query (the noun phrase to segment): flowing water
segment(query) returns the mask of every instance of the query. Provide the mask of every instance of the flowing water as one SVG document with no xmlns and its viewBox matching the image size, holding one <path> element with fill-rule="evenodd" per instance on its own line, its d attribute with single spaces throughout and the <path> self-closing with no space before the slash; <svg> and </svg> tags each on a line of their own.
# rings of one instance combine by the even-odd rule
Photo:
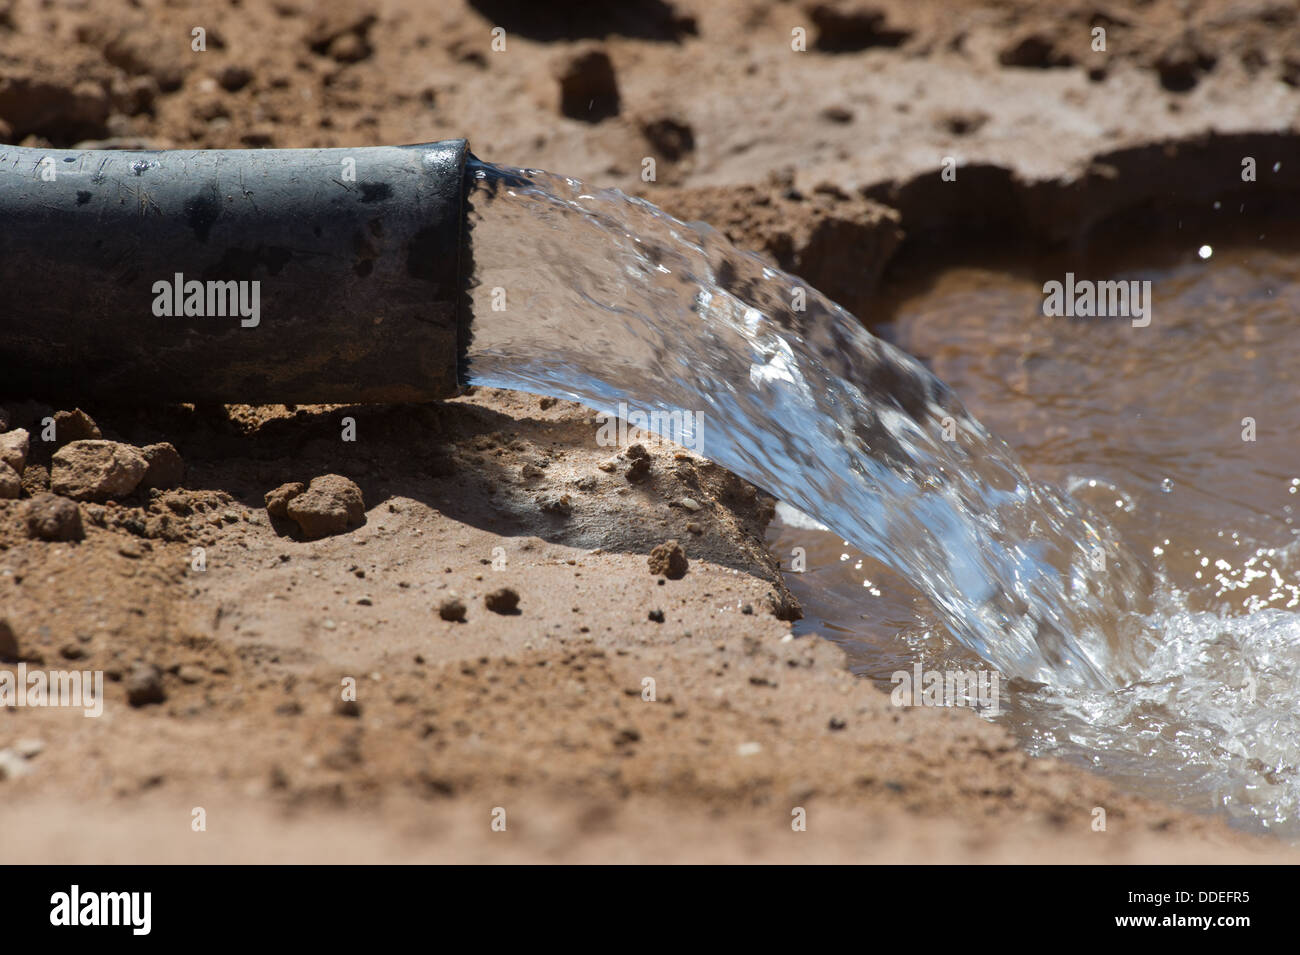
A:
<svg viewBox="0 0 1300 955">
<path fill-rule="evenodd" d="M 790 522 L 772 531 L 779 552 L 802 548 L 808 573 L 790 575 L 812 617 L 804 626 L 849 645 L 855 668 L 879 679 L 920 659 L 965 666 L 981 658 L 1019 683 L 1000 713 L 1036 751 L 1074 755 L 1118 775 L 1148 773 L 1147 762 L 1203 754 L 1201 787 L 1248 772 L 1294 787 L 1294 750 L 1269 746 L 1265 711 L 1290 721 L 1296 657 L 1288 652 L 1292 608 L 1253 607 L 1259 623 L 1243 631 L 1224 610 L 1189 599 L 1172 542 L 1152 559 L 1131 549 L 1123 528 L 1143 505 L 1118 470 L 1071 458 L 1119 444 L 1067 408 L 1074 383 L 1095 398 L 1124 356 L 1049 348 L 1049 328 L 1019 301 L 1008 334 L 1014 339 L 1028 318 L 1044 342 L 1018 359 L 1060 392 L 1028 401 L 1017 437 L 1030 433 L 1062 455 L 1048 476 L 1076 491 L 1074 498 L 1031 478 L 1011 450 L 982 426 L 936 376 L 800 281 L 738 251 L 707 226 L 682 223 L 644 202 L 539 171 L 501 168 L 474 160 L 470 168 L 474 323 L 466 370 L 472 383 L 574 399 L 602 412 L 636 411 L 689 425 L 677 439 L 785 501 Z M 972 323 L 913 343 L 922 354 L 973 344 L 968 370 L 996 383 L 987 405 L 1017 380 L 991 343 L 974 347 L 986 330 L 972 311 L 992 303 L 962 299 L 957 318 Z M 1277 548 L 1236 564 L 1237 597 L 1265 592 L 1255 571 L 1288 573 L 1287 552 Z M 1243 711 L 1236 665 L 1248 658 L 1255 710 Z M 1197 497 L 1195 477 L 1169 472 L 1171 495 Z M 1174 404 L 1192 379 L 1182 371 L 1160 391 Z M 1261 519 L 1270 513 L 1252 491 L 1241 499 Z M 1252 547 L 1254 525 L 1243 517 L 1239 548 Z M 1279 354 L 1269 372 L 1283 380 L 1291 369 Z M 1221 383 L 1210 379 L 1200 400 L 1211 404 Z M 1161 673 L 1190 681 L 1178 687 L 1159 682 Z M 975 393 L 987 383 L 953 376 Z M 1262 417 L 1277 401 L 1257 396 Z M 1168 430 L 1188 425 L 1181 417 L 1164 421 Z M 1160 512 L 1144 512 L 1152 526 L 1160 526 Z M 899 322 L 920 336 L 928 326 Z M 1259 805 L 1283 807 L 1271 794 Z"/>
<path fill-rule="evenodd" d="M 1122 272 L 1114 262 L 1093 262 L 1094 273 L 1152 280 L 1156 317 L 1146 330 L 1100 319 L 1043 319 L 1041 283 L 1064 275 L 1065 263 L 1042 263 L 1034 276 L 1014 276 L 1011 260 L 956 270 L 914 284 L 890 309 L 893 320 L 885 331 L 970 397 L 975 412 L 1011 444 L 1021 461 L 1103 513 L 1127 543 L 1147 555 L 1157 582 L 1149 623 L 1160 641 L 1135 678 L 1103 691 L 1052 684 L 1011 686 L 997 720 L 1011 728 L 1031 752 L 1064 757 L 1107 774 L 1131 790 L 1201 810 L 1222 812 L 1244 827 L 1300 837 L 1300 476 L 1300 344 L 1293 327 L 1300 308 L 1300 250 L 1266 237 L 1271 250 L 1257 241 L 1207 248 L 1202 260 L 1194 242 L 1140 272 Z M 805 548 L 808 572 L 786 576 L 809 613 L 798 629 L 833 638 L 847 650 L 852 668 L 889 689 L 892 675 L 920 660 L 927 671 L 979 666 L 922 594 L 884 566 L 800 514 L 785 509 L 769 536 L 777 553 Z"/>
</svg>

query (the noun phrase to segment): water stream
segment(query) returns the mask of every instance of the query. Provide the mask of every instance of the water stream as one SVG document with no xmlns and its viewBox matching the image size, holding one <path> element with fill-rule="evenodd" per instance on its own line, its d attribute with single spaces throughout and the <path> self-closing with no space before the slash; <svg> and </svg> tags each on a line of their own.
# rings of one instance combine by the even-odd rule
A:
<svg viewBox="0 0 1300 955">
<path fill-rule="evenodd" d="M 1192 240 L 1136 273 L 1111 260 L 1091 263 L 1098 273 L 1152 280 L 1158 316 L 1147 330 L 1093 320 L 1044 320 L 1039 312 L 1043 277 L 1061 275 L 1063 262 L 1042 262 L 1034 275 L 1013 275 L 1023 256 L 928 277 L 900 295 L 886 333 L 921 356 L 969 397 L 980 417 L 1008 439 L 1020 459 L 1105 515 L 1124 540 L 1149 558 L 1157 583 L 1150 623 L 1160 642 L 1135 678 L 1102 691 L 1055 684 L 1009 686 L 998 720 L 1015 732 L 1031 752 L 1060 756 L 1105 773 L 1128 789 L 1200 810 L 1221 812 L 1244 827 L 1300 838 L 1300 455 L 1295 436 L 1300 435 L 1300 344 L 1293 327 L 1300 310 L 1300 249 L 1274 236 L 1253 236 L 1219 247 Z M 834 639 L 847 650 L 852 668 L 889 689 L 892 674 L 921 660 L 926 669 L 979 666 L 923 595 L 886 567 L 800 515 L 787 511 L 769 534 L 775 551 L 807 550 L 807 573 L 786 575 L 809 615 L 797 628 Z"/>
<path fill-rule="evenodd" d="M 1117 444 L 1066 409 L 1081 367 L 1104 381 L 1108 364 L 1085 344 L 1054 350 L 1040 314 L 1038 350 L 1017 360 L 1061 393 L 1012 406 L 1025 412 L 1011 434 L 1043 434 L 1046 446 L 1068 449 L 1034 481 L 1011 449 L 976 420 L 948 386 L 906 353 L 868 332 L 863 323 L 797 280 L 736 249 L 708 226 L 682 223 L 645 202 L 536 170 L 503 168 L 472 160 L 470 204 L 474 321 L 467 370 L 472 383 L 574 399 L 602 412 L 639 411 L 701 425 L 673 437 L 785 501 L 787 522 L 773 528 L 773 546 L 783 555 L 801 547 L 809 573 L 790 574 L 810 615 L 802 629 L 839 639 L 850 649 L 855 669 L 879 680 L 919 659 L 956 666 L 991 664 L 1017 683 L 1001 713 L 1033 750 L 1072 756 L 1119 776 L 1143 777 L 1152 764 L 1197 753 L 1205 759 L 1182 764 L 1200 787 L 1171 789 L 1176 799 L 1257 778 L 1279 780 L 1264 797 L 1232 792 L 1254 820 L 1290 812 L 1275 790 L 1295 791 L 1295 727 L 1287 723 L 1288 745 L 1269 748 L 1270 722 L 1294 720 L 1298 666 L 1293 605 L 1253 607 L 1254 621 L 1243 630 L 1212 600 L 1193 601 L 1170 541 L 1154 549 L 1125 528 L 1135 510 L 1160 527 L 1162 512 L 1145 510 L 1123 469 L 1083 467 L 1072 457 Z M 990 349 L 953 378 L 991 404 L 1018 380 L 1000 350 Z M 907 323 L 906 343 L 921 354 L 946 354 L 986 332 L 964 299 L 954 337 L 925 338 L 926 322 Z M 1247 590 L 1262 594 L 1256 569 L 1294 575 L 1291 536 L 1252 563 L 1232 564 Z M 1161 468 L 1178 498 L 1196 497 L 1195 479 Z M 1255 684 L 1248 714 L 1238 705 L 1245 667 Z M 1042 304 L 1019 288 L 1018 323 Z M 1160 331 L 1177 338 L 1213 333 L 1189 325 Z M 1185 374 L 1165 383 L 1170 402 L 1188 382 Z M 1238 536 L 1242 549 L 1255 545 L 1246 522 Z M 1147 435 L 1151 459 L 1158 460 L 1159 434 Z"/>
</svg>

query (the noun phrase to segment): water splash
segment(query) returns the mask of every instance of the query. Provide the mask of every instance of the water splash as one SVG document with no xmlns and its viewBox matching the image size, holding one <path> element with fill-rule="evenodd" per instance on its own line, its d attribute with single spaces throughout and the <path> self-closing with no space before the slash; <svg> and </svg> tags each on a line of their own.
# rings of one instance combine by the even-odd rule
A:
<svg viewBox="0 0 1300 955">
<path fill-rule="evenodd" d="M 709 426 L 702 454 L 828 525 L 911 582 L 929 598 L 957 639 L 1008 675 L 1056 685 L 1107 687 L 1136 675 L 1150 648 L 1142 616 L 1149 608 L 1150 575 L 1101 517 L 1047 486 L 1032 481 L 1005 445 L 980 426 L 948 388 L 910 357 L 868 333 L 858 320 L 798 280 L 737 249 L 708 226 L 683 223 L 643 201 L 612 191 L 587 191 L 580 182 L 537 171 L 502 168 L 473 159 L 469 170 L 474 322 L 466 369 L 473 383 L 568 398 L 612 414 L 621 404 L 665 416 L 687 411 L 703 415 Z"/>
<path fill-rule="evenodd" d="M 1161 639 L 1132 678 L 1110 689 L 1004 683 L 998 721 L 1033 754 L 1060 757 L 1104 774 L 1131 792 L 1224 816 L 1240 827 L 1300 839 L 1300 477 L 1294 435 L 1300 432 L 1300 405 L 1277 398 L 1295 394 L 1300 358 L 1293 320 L 1300 307 L 1300 247 L 1273 233 L 1265 246 L 1252 229 L 1232 244 L 1221 234 L 1212 260 L 1195 262 L 1196 248 L 1143 246 L 1141 275 L 1159 291 L 1160 316 L 1151 327 L 1134 334 L 1125 323 L 1043 321 L 1040 311 L 1042 278 L 1082 264 L 1077 249 L 1068 258 L 1028 262 L 1023 253 L 1002 252 L 980 266 L 955 267 L 900 288 L 890 315 L 892 332 L 908 347 L 931 356 L 945 377 L 969 396 L 980 417 L 1012 440 L 1017 456 L 1102 512 L 1127 543 L 1151 554 L 1155 587 L 1148 625 Z M 779 506 L 768 540 L 778 553 L 805 547 L 807 572 L 786 578 L 808 613 L 795 632 L 821 634 L 845 648 L 851 669 L 889 691 L 892 674 L 919 661 L 926 670 L 962 670 L 982 665 L 958 643 L 929 602 L 888 570 L 800 515 Z M 1102 275 L 1132 277 L 1133 250 L 1104 250 L 1086 266 Z M 1248 418 L 1260 426 L 1244 436 L 1241 423 Z"/>
</svg>

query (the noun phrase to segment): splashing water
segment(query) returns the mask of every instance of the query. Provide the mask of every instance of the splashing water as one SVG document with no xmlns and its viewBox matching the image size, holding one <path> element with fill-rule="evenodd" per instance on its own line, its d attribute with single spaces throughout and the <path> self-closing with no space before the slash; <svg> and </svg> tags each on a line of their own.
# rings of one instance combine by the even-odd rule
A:
<svg viewBox="0 0 1300 955">
<path fill-rule="evenodd" d="M 980 417 L 1009 438 L 1018 456 L 1102 512 L 1127 543 L 1151 553 L 1156 585 L 1148 624 L 1161 638 L 1132 679 L 1107 689 L 1053 685 L 1004 687 L 999 722 L 1017 735 L 1030 753 L 1055 755 L 1104 773 L 1130 790 L 1198 810 L 1219 812 L 1241 827 L 1300 839 L 1300 475 L 1300 405 L 1290 400 L 1300 379 L 1300 343 L 1293 330 L 1300 309 L 1300 249 L 1271 234 L 1265 247 L 1253 230 L 1232 243 L 1216 241 L 1213 260 L 1197 263 L 1194 244 L 1164 253 L 1144 246 L 1147 265 L 1137 277 L 1152 280 L 1160 306 L 1153 326 L 1134 333 L 1125 323 L 1045 321 L 1039 312 L 1042 281 L 1070 267 L 1132 279 L 1122 253 L 1097 256 L 1107 261 L 1034 262 L 1028 277 L 1024 254 L 998 254 L 991 263 L 926 275 L 891 308 L 891 332 L 969 396 Z M 914 660 L 939 671 L 979 666 L 921 594 L 839 537 L 780 507 L 768 540 L 781 553 L 797 544 L 807 550 L 808 572 L 787 577 L 808 614 L 796 632 L 820 633 L 844 646 L 852 669 L 889 690 L 892 672 L 910 669 Z"/>
<path fill-rule="evenodd" d="M 1008 449 L 969 414 L 951 391 L 910 357 L 871 335 L 858 320 L 795 279 L 738 250 L 708 226 L 682 223 L 647 203 L 614 191 L 586 191 L 581 183 L 535 170 L 511 169 L 470 161 L 474 323 L 466 365 L 470 382 L 572 399 L 613 415 L 621 404 L 664 420 L 687 420 L 683 411 L 703 418 L 698 452 L 821 521 L 914 584 L 938 610 L 951 634 L 1005 673 L 1046 684 L 1106 688 L 1137 674 L 1153 641 L 1143 621 L 1153 584 L 1149 573 L 1100 516 L 1051 488 L 1032 481 Z"/>
</svg>

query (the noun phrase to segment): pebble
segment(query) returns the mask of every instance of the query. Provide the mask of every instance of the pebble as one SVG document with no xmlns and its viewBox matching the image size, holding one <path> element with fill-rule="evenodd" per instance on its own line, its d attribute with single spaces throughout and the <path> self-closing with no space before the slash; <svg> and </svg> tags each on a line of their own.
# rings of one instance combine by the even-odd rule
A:
<svg viewBox="0 0 1300 955">
<path fill-rule="evenodd" d="M 684 577 L 689 567 L 689 563 L 682 548 L 676 539 L 671 539 L 657 546 L 651 552 L 648 559 L 649 570 L 652 574 L 661 575 L 669 579 L 680 579 Z"/>
<path fill-rule="evenodd" d="M 137 664 L 132 670 L 126 681 L 126 689 L 128 701 L 133 707 L 162 703 L 166 698 L 161 672 L 157 666 L 150 664 Z"/>
<path fill-rule="evenodd" d="M 463 602 L 457 598 L 453 597 L 449 597 L 441 602 L 438 609 L 439 616 L 446 621 L 454 621 L 463 622 L 466 617 L 467 608 Z"/>
<path fill-rule="evenodd" d="M 53 416 L 56 444 L 60 446 L 79 440 L 97 440 L 103 438 L 102 432 L 93 419 L 79 407 L 71 411 L 58 411 Z"/>
<path fill-rule="evenodd" d="M 22 479 L 18 472 L 5 462 L 0 462 L 0 499 L 17 499 L 22 492 Z"/>
<path fill-rule="evenodd" d="M 517 613 L 517 609 L 520 598 L 519 594 L 512 588 L 501 588 L 486 595 L 484 599 L 487 609 L 498 614 L 509 615 Z"/>
<path fill-rule="evenodd" d="M 180 486 L 184 480 L 185 466 L 181 456 L 172 444 L 164 442 L 143 447 L 141 451 L 147 462 L 147 470 L 140 484 L 145 488 L 172 489 Z"/>
<path fill-rule="evenodd" d="M 0 753 L 0 781 L 17 778 L 29 774 L 32 769 L 26 765 L 26 760 L 12 749 L 2 749 Z"/>
<path fill-rule="evenodd" d="M 22 428 L 0 434 L 0 461 L 12 468 L 15 472 L 21 475 L 25 466 L 29 449 L 29 433 Z"/>
</svg>

